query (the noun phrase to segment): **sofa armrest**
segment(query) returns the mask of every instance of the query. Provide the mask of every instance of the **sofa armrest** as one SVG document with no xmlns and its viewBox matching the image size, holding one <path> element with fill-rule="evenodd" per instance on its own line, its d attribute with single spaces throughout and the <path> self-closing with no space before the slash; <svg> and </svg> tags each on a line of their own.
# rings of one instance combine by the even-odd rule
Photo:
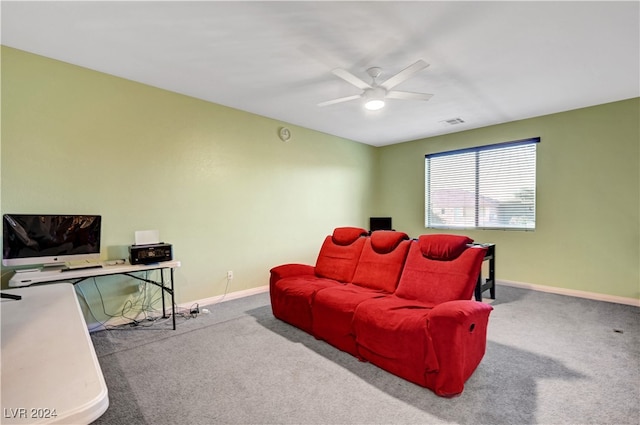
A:
<svg viewBox="0 0 640 425">
<path fill-rule="evenodd" d="M 438 324 L 438 326 L 456 326 L 464 325 L 475 319 L 488 319 L 488 316 L 493 309 L 489 304 L 468 300 L 457 300 L 442 303 L 435 306 L 430 312 L 428 316 L 428 320 Z"/>
<path fill-rule="evenodd" d="M 443 396 L 453 396 L 461 393 L 464 387 L 464 383 L 471 375 L 477 367 L 485 354 L 488 319 L 493 307 L 485 303 L 468 300 L 458 300 L 443 303 L 436 306 L 430 311 L 427 317 L 427 326 L 433 352 L 437 361 L 437 373 L 428 374 L 427 379 L 432 381 L 433 388 L 436 393 Z"/>
<path fill-rule="evenodd" d="M 284 278 L 293 276 L 310 275 L 315 275 L 315 267 L 310 265 L 302 264 L 298 264 L 292 263 L 290 264 L 285 264 L 274 267 L 270 270 L 270 286 L 274 284 L 278 281 Z"/>
</svg>

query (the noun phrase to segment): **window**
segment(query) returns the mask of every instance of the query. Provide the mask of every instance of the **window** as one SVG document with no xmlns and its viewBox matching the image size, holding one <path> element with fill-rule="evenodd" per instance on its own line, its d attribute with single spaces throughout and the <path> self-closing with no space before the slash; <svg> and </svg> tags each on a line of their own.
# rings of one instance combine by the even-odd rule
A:
<svg viewBox="0 0 640 425">
<path fill-rule="evenodd" d="M 425 226 L 429 228 L 457 228 L 531 230 L 535 229 L 536 209 L 536 148 L 540 138 L 530 139 L 460 150 L 425 155 Z"/>
</svg>

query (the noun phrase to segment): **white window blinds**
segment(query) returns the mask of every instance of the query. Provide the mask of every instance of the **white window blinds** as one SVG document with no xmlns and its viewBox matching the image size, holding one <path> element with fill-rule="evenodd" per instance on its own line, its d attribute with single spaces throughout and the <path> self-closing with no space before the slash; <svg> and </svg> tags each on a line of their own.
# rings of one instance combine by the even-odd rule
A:
<svg viewBox="0 0 640 425">
<path fill-rule="evenodd" d="M 536 208 L 536 147 L 540 137 L 524 140 L 461 150 L 425 155 L 425 226 L 429 228 L 466 228 L 531 230 L 535 229 Z"/>
</svg>

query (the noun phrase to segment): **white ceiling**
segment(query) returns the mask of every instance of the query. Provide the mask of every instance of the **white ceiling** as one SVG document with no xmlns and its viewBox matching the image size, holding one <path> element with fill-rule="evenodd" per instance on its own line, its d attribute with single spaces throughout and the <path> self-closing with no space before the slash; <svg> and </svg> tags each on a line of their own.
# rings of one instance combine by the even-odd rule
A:
<svg viewBox="0 0 640 425">
<path fill-rule="evenodd" d="M 420 2 L 244 2 L 142 2 L 1 2 L 1 44 L 121 77 L 371 145 L 380 146 L 640 96 L 640 2 L 470 2 L 448 1 Z M 428 102 L 390 100 L 382 111 L 365 113 L 359 100 L 321 108 L 316 103 L 338 97 L 359 94 L 359 90 L 330 73 L 339 66 L 370 82 L 365 70 L 373 65 L 383 68 L 381 81 L 422 58 L 431 65 L 395 89 L 435 94 Z M 465 123 L 452 126 L 442 121 L 460 117 Z"/>
</svg>

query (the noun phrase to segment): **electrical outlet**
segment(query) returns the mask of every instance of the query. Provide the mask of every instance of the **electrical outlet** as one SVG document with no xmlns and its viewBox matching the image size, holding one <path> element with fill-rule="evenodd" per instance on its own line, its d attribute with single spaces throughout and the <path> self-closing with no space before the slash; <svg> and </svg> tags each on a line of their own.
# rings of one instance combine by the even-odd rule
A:
<svg viewBox="0 0 640 425">
<path fill-rule="evenodd" d="M 228 271 L 227 272 L 227 278 L 228 280 L 232 280 L 234 276 L 233 273 L 234 272 L 230 270 Z"/>
</svg>

